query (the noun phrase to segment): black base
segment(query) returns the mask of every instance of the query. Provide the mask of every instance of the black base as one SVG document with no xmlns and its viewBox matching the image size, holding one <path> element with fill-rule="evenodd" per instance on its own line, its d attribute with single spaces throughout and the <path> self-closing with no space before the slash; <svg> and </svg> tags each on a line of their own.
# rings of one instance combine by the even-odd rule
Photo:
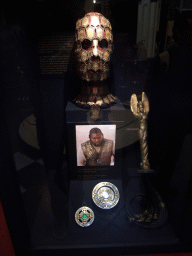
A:
<svg viewBox="0 0 192 256">
<path fill-rule="evenodd" d="M 156 229 L 147 229 L 130 222 L 127 216 L 125 202 L 128 195 L 141 192 L 142 188 L 140 185 L 141 181 L 141 175 L 131 177 L 126 189 L 122 189 L 122 183 L 120 179 L 112 180 L 105 180 L 112 183 L 118 188 L 120 195 L 120 199 L 117 205 L 111 209 L 102 209 L 95 205 L 92 199 L 92 191 L 95 185 L 103 180 L 88 180 L 84 181 L 76 180 L 72 180 L 70 184 L 69 213 L 69 219 L 67 243 L 74 247 L 72 248 L 83 248 L 114 247 L 126 247 L 133 246 L 156 245 L 166 245 L 177 244 L 178 240 L 173 231 L 168 221 L 165 225 Z M 75 220 L 75 213 L 77 209 L 85 205 L 89 207 L 93 210 L 95 217 L 94 222 L 88 227 L 80 227 Z M 130 170 L 133 174 L 136 170 Z"/>
</svg>

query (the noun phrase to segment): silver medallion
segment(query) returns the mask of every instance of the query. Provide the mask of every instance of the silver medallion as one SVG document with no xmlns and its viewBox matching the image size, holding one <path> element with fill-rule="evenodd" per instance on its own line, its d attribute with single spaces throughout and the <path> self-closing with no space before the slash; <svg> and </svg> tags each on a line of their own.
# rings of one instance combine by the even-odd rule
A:
<svg viewBox="0 0 192 256">
<path fill-rule="evenodd" d="M 80 208 L 76 211 L 75 215 L 75 219 L 76 223 L 82 227 L 87 227 L 91 225 L 93 223 L 94 219 L 94 212 L 88 207 L 84 206 Z"/>
<path fill-rule="evenodd" d="M 95 204 L 99 207 L 103 209 L 110 209 L 117 205 L 118 201 L 119 201 L 120 195 L 118 190 L 116 186 L 109 182 L 100 182 L 102 183 L 98 183 L 94 188 L 92 192 L 92 198 Z"/>
</svg>

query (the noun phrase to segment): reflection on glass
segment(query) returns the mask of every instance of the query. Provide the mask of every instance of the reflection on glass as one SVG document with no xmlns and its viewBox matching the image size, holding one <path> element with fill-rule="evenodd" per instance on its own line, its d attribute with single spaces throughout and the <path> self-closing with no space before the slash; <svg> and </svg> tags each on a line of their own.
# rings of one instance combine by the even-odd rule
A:
<svg viewBox="0 0 192 256">
<path fill-rule="evenodd" d="M 159 60 L 158 56 L 149 60 L 141 41 L 136 46 L 138 1 L 79 1 L 75 0 L 49 4 L 45 1 L 29 2 L 32 12 L 27 15 L 18 3 L 14 12 L 18 19 L 10 17 L 9 6 L 3 5 L 4 9 L 0 34 L 0 55 L 1 85 L 4 89 L 3 103 L 5 107 L 10 140 L 17 176 L 30 230 L 30 237 L 32 248 L 39 249 L 79 248 L 91 246 L 100 247 L 117 245 L 138 247 L 144 244 L 163 245 L 172 245 L 178 243 L 178 239 L 171 227 L 180 220 L 182 233 L 191 227 L 189 221 L 190 217 L 185 202 L 191 207 L 191 202 L 184 196 L 188 194 L 190 171 L 189 154 L 191 147 L 191 70 L 190 26 L 179 34 L 180 25 L 187 25 L 186 21 L 175 23 L 177 38 L 171 49 L 167 48 L 169 58 Z M 110 78 L 110 88 L 118 99 L 121 109 L 109 106 L 103 119 L 99 121 L 92 120 L 77 126 L 74 120 L 74 138 L 69 138 L 76 150 L 77 164 L 80 170 L 94 172 L 94 168 L 109 166 L 113 168 L 117 167 L 117 157 L 122 160 L 118 170 L 121 174 L 122 179 L 114 179 L 114 183 L 122 196 L 115 208 L 103 213 L 101 209 L 95 209 L 91 197 L 91 191 L 100 180 L 69 180 L 70 166 L 68 165 L 67 146 L 63 141 L 66 135 L 65 110 L 67 103 L 73 99 L 80 86 L 75 69 L 76 62 L 73 58 L 75 24 L 78 19 L 82 19 L 86 13 L 99 11 L 112 23 L 114 38 L 114 48 Z M 138 174 L 140 159 L 139 137 L 135 136 L 139 128 L 138 124 L 131 111 L 129 102 L 132 94 L 139 96 L 143 92 L 149 95 L 150 107 L 148 123 L 149 157 L 150 165 L 156 171 L 157 177 L 149 177 Z M 78 225 L 74 220 L 75 212 L 82 207 L 90 207 L 94 212 L 95 220 L 86 230 Z M 78 121 L 82 115 L 87 115 L 87 109 L 81 109 L 73 106 L 75 110 L 71 115 Z M 110 47 L 106 40 L 99 40 L 100 54 Z M 86 50 L 94 46 L 85 40 L 81 46 Z M 161 63 L 168 64 L 167 74 L 162 68 Z M 92 128 L 99 128 L 101 132 L 90 133 Z M 102 196 L 106 201 L 109 195 L 104 190 Z M 171 217 L 167 221 L 167 208 Z M 183 211 L 189 217 L 183 219 Z M 14 23 L 23 28 L 19 31 Z M 86 214 L 81 216 L 84 219 L 88 218 Z"/>
</svg>

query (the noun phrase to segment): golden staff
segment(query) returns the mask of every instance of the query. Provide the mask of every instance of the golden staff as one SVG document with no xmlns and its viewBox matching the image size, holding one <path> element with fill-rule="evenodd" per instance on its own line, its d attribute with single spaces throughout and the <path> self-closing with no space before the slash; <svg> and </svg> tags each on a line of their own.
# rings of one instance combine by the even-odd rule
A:
<svg viewBox="0 0 192 256">
<path fill-rule="evenodd" d="M 145 93 L 143 91 L 142 93 L 142 100 L 140 101 L 138 101 L 136 94 L 132 94 L 130 102 L 131 111 L 132 111 L 134 115 L 138 120 L 140 124 L 139 133 L 140 142 L 141 156 L 141 161 L 140 165 L 141 169 L 140 172 L 152 172 L 154 171 L 150 169 L 150 165 L 148 159 L 148 154 L 147 135 L 147 121 L 146 123 L 147 116 L 149 112 L 149 102 L 147 97 Z"/>
</svg>

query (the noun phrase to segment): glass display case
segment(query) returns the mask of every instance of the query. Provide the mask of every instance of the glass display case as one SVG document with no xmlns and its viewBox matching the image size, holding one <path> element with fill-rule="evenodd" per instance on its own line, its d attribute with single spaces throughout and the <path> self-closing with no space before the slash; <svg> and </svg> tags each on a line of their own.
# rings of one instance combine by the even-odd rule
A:
<svg viewBox="0 0 192 256">
<path fill-rule="evenodd" d="M 134 254 L 191 251 L 191 228 L 190 213 L 192 209 L 191 198 L 191 165 L 190 157 L 192 141 L 191 76 L 191 20 L 192 16 L 190 12 L 176 14 L 173 34 L 175 41 L 165 52 L 160 50 L 156 36 L 165 38 L 166 28 L 161 13 L 166 13 L 168 1 L 91 0 L 50 2 L 42 1 L 27 2 L 21 1 L 11 7 L 9 1 L 2 2 L 0 42 L 1 62 L 0 66 L 2 123 L 1 128 L 1 199 L 16 255 L 55 255 L 85 252 L 90 254 L 94 252 L 102 254 Z"/>
</svg>

